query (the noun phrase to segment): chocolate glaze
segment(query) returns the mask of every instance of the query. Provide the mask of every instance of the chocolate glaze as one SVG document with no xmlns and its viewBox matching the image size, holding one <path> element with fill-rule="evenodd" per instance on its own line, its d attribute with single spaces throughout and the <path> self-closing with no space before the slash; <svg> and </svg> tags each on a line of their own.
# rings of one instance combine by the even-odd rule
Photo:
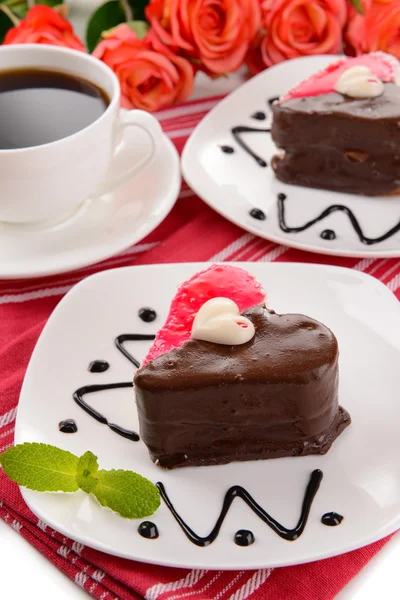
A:
<svg viewBox="0 0 400 600">
<path fill-rule="evenodd" d="M 198 546 L 203 547 L 208 546 L 215 541 L 219 533 L 220 529 L 234 499 L 238 497 L 242 499 L 260 519 L 274 531 L 281 538 L 288 541 L 294 541 L 300 537 L 303 532 L 306 525 L 313 500 L 319 488 L 323 475 L 322 471 L 318 469 L 312 472 L 305 494 L 302 505 L 299 521 L 294 529 L 289 529 L 278 522 L 264 510 L 244 488 L 237 485 L 233 486 L 226 492 L 221 511 L 214 527 L 208 536 L 202 537 L 197 534 L 191 529 L 177 512 L 168 496 L 164 486 L 160 481 L 156 484 L 164 501 L 185 534 L 191 542 Z"/>
<path fill-rule="evenodd" d="M 157 528 L 156 524 L 153 523 L 149 521 L 144 521 L 139 525 L 138 530 L 139 534 L 143 537 L 147 539 L 157 539 L 159 536 L 158 528 Z"/>
<path fill-rule="evenodd" d="M 331 331 L 319 322 L 302 315 L 278 315 L 259 305 L 243 313 L 254 323 L 256 333 L 251 342 L 238 346 L 225 346 L 191 339 L 181 346 L 153 360 L 137 371 L 134 378 L 141 435 L 149 450 L 152 460 L 162 467 L 173 468 L 180 466 L 222 464 L 232 461 L 326 453 L 335 439 L 351 421 L 348 413 L 338 406 L 338 351 L 337 340 Z"/>
<path fill-rule="evenodd" d="M 88 370 L 93 373 L 99 373 L 104 372 L 109 369 L 110 366 L 108 362 L 103 360 L 94 360 L 96 361 L 92 361 L 89 365 Z"/>
<path fill-rule="evenodd" d="M 287 183 L 367 195 L 392 194 L 400 190 L 400 88 L 392 83 L 385 83 L 383 95 L 373 98 L 354 99 L 335 92 L 322 95 L 293 99 L 272 105 L 273 114 L 272 137 L 277 146 L 284 151 L 283 155 L 277 154 L 271 162 L 277 178 Z"/>
<path fill-rule="evenodd" d="M 59 428 L 60 432 L 69 434 L 72 433 L 76 433 L 78 430 L 76 423 L 73 419 L 68 419 L 61 421 L 59 424 Z"/>
<path fill-rule="evenodd" d="M 143 307 L 138 311 L 138 315 L 141 320 L 147 323 L 153 322 L 157 317 L 157 314 L 155 310 L 151 308 L 147 307 Z"/>
<path fill-rule="evenodd" d="M 260 167 L 267 167 L 268 163 L 263 158 L 258 155 L 249 147 L 247 143 L 243 141 L 242 136 L 243 134 L 254 133 L 269 133 L 271 129 L 261 129 L 245 126 L 237 126 L 232 128 L 231 132 L 236 141 L 241 147 L 247 153 L 255 160 Z"/>
<path fill-rule="evenodd" d="M 306 230 L 335 212 L 342 212 L 347 216 L 352 226 L 360 241 L 366 245 L 373 245 L 379 243 L 388 239 L 400 231 L 400 222 L 382 235 L 376 238 L 369 238 L 364 234 L 356 217 L 351 209 L 344 205 L 332 205 L 328 207 L 313 219 L 302 225 L 293 227 L 289 226 L 286 221 L 285 210 L 285 200 L 287 199 L 285 194 L 278 194 L 278 219 L 280 228 L 286 233 L 298 233 Z M 324 239 L 334 239 L 334 237 L 324 237 Z M 329 232 L 332 230 L 327 230 L 325 231 Z"/>
<path fill-rule="evenodd" d="M 249 546 L 253 544 L 255 540 L 254 535 L 251 531 L 247 530 L 238 530 L 235 535 L 234 538 L 234 542 L 238 545 L 242 547 L 244 547 Z"/>
<path fill-rule="evenodd" d="M 340 525 L 344 517 L 341 515 L 335 512 L 327 512 L 329 513 L 325 513 L 321 518 L 321 521 L 324 525 L 329 526 L 335 526 Z"/>
</svg>

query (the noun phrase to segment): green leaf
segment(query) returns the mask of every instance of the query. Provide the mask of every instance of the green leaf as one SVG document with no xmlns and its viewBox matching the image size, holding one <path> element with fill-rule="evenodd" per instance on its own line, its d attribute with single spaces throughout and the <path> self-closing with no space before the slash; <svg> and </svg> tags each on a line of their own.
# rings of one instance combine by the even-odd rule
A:
<svg viewBox="0 0 400 600">
<path fill-rule="evenodd" d="M 125 14 L 118 0 L 110 0 L 101 6 L 91 15 L 86 32 L 86 41 L 89 52 L 93 52 L 93 51 L 100 40 L 103 32 L 108 30 L 120 24 L 125 22 Z"/>
<path fill-rule="evenodd" d="M 140 475 L 130 471 L 118 470 L 100 470 L 97 474 L 98 480 L 96 488 L 92 492 L 102 506 L 105 506 L 118 513 L 123 517 L 130 519 L 143 518 L 151 515 L 156 511 L 160 504 L 160 497 L 159 492 L 156 486 L 148 480 Z"/>
<path fill-rule="evenodd" d="M 139 39 L 143 39 L 146 35 L 150 27 L 148 23 L 144 21 L 131 21 L 127 23 L 130 28 L 134 31 L 138 38 Z"/>
<path fill-rule="evenodd" d="M 362 0 L 350 0 L 351 3 L 355 9 L 359 14 L 364 14 L 362 7 Z"/>
<path fill-rule="evenodd" d="M 77 470 L 76 481 L 80 489 L 81 489 L 87 493 L 91 493 L 95 488 L 97 484 L 98 478 L 97 480 L 98 462 L 97 458 L 91 451 L 87 451 L 80 458 L 77 466 Z"/>
<path fill-rule="evenodd" d="M 0 44 L 2 44 L 7 33 L 9 29 L 13 28 L 16 24 L 17 18 L 13 15 L 8 7 L 4 6 L 4 7 L 0 5 Z"/>
<path fill-rule="evenodd" d="M 78 457 L 69 452 L 50 445 L 38 443 L 25 443 L 12 447 L 0 456 L 0 461 L 7 476 L 20 485 L 33 490 L 53 492 L 57 491 L 74 492 L 79 489 L 76 480 Z"/>
<path fill-rule="evenodd" d="M 136 21 L 141 20 L 145 21 L 146 20 L 145 13 L 145 7 L 149 4 L 149 0 L 127 0 L 128 3 L 132 10 L 133 14 L 133 19 Z"/>
</svg>

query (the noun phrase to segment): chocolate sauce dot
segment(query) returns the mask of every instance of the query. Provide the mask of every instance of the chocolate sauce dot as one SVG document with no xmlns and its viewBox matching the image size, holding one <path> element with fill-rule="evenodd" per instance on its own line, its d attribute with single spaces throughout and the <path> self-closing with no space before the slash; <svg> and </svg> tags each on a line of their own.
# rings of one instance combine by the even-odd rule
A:
<svg viewBox="0 0 400 600">
<path fill-rule="evenodd" d="M 152 322 L 157 318 L 157 314 L 155 310 L 151 308 L 147 307 L 144 307 L 139 310 L 138 314 L 140 319 L 145 322 L 148 323 Z"/>
<path fill-rule="evenodd" d="M 89 365 L 88 370 L 93 373 L 100 373 L 104 372 L 109 369 L 110 366 L 108 362 L 103 360 L 98 360 L 91 362 Z"/>
<path fill-rule="evenodd" d="M 329 229 L 328 229 L 321 231 L 320 237 L 325 240 L 329 240 L 330 241 L 336 239 L 336 235 L 334 231 Z"/>
<path fill-rule="evenodd" d="M 149 539 L 155 539 L 159 537 L 159 534 L 157 526 L 153 523 L 149 521 L 144 521 L 139 525 L 138 530 L 139 534 L 143 537 Z"/>
<path fill-rule="evenodd" d="M 287 196 L 283 193 L 279 193 L 278 196 L 278 200 L 282 201 L 286 200 Z"/>
<path fill-rule="evenodd" d="M 253 544 L 255 540 L 254 535 L 251 531 L 247 530 L 238 530 L 235 535 L 234 540 L 236 544 L 243 547 L 252 545 Z"/>
<path fill-rule="evenodd" d="M 335 526 L 340 525 L 344 517 L 341 515 L 335 512 L 329 512 L 324 514 L 321 518 L 321 523 L 322 523 L 327 526 Z"/>
<path fill-rule="evenodd" d="M 266 119 L 266 114 L 262 111 L 258 111 L 253 114 L 251 118 L 257 120 L 262 121 Z"/>
<path fill-rule="evenodd" d="M 277 100 L 279 100 L 279 96 L 275 96 L 277 97 L 273 97 L 268 99 L 268 103 L 270 106 Z"/>
<path fill-rule="evenodd" d="M 68 420 L 64 420 L 59 423 L 59 430 L 64 433 L 76 433 L 78 429 L 76 423 L 73 419 L 66 419 Z"/>
<path fill-rule="evenodd" d="M 235 152 L 234 148 L 228 145 L 224 145 L 220 146 L 223 153 L 229 154 L 233 154 Z"/>
<path fill-rule="evenodd" d="M 249 215 L 254 218 L 258 220 L 264 220 L 266 219 L 266 215 L 265 214 L 261 209 L 257 208 L 254 208 L 249 211 Z"/>
</svg>

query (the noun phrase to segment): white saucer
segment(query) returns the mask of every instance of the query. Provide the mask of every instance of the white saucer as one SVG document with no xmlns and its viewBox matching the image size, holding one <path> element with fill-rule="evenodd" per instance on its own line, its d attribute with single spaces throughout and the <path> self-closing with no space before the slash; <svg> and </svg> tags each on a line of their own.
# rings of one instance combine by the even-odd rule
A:
<svg viewBox="0 0 400 600">
<path fill-rule="evenodd" d="M 234 500 L 215 542 L 204 548 L 196 546 L 187 539 L 164 503 L 150 519 L 159 528 L 160 536 L 155 540 L 144 539 L 137 533 L 139 520 L 126 520 L 100 507 L 95 500 L 80 492 L 73 494 L 43 494 L 23 489 L 24 499 L 39 518 L 65 535 L 93 548 L 122 557 L 178 567 L 217 569 L 249 569 L 296 564 L 336 555 L 359 547 L 384 537 L 400 527 L 400 469 L 399 403 L 400 309 L 397 300 L 385 286 L 376 279 L 357 271 L 320 265 L 248 263 L 242 265 L 255 275 L 267 290 L 270 305 L 280 312 L 299 312 L 321 320 L 336 333 L 340 350 L 340 403 L 351 413 L 352 423 L 335 442 L 327 455 L 231 463 L 223 466 L 191 467 L 169 471 L 163 470 L 152 463 L 144 444 L 120 437 L 105 425 L 94 420 L 73 401 L 72 393 L 83 385 L 132 382 L 134 367 L 118 350 L 114 342 L 116 336 L 126 333 L 154 334 L 164 322 L 177 285 L 203 267 L 203 263 L 132 267 L 105 271 L 84 280 L 63 298 L 50 318 L 34 351 L 21 392 L 16 427 L 16 442 L 37 441 L 53 444 L 79 454 L 89 449 L 98 456 L 101 469 L 119 468 L 137 471 L 155 482 L 162 481 L 176 509 L 195 532 L 202 536 L 208 535 L 217 520 L 226 491 L 235 484 L 245 487 L 258 503 L 283 525 L 293 527 L 298 520 L 305 488 L 314 469 L 322 469 L 324 476 L 313 504 L 305 531 L 297 541 L 289 542 L 280 538 L 259 519 L 241 499 Z M 87 394 L 84 399 L 113 423 L 139 431 L 133 391 L 130 387 Z M 254 533 L 255 543 L 247 548 L 234 544 L 235 531 L 246 528 Z M 124 347 L 139 360 L 143 358 L 151 341 L 131 341 Z M 345 517 L 339 527 L 327 527 L 320 522 L 321 515 L 334 510 Z M 143 323 L 137 311 L 144 306 L 155 308 L 158 316 L 153 323 Z M 73 418 L 78 426 L 78 433 L 66 435 L 59 431 L 58 422 Z M 99 359 L 107 360 L 111 367 L 104 373 L 89 373 L 89 362 Z"/>
<path fill-rule="evenodd" d="M 387 240 L 371 245 L 366 245 L 360 240 L 347 215 L 337 211 L 303 231 L 287 232 L 280 227 L 278 215 L 278 193 L 284 193 L 287 197 L 284 203 L 286 224 L 291 228 L 298 228 L 313 220 L 331 205 L 344 205 L 350 209 L 357 219 L 366 237 L 378 238 L 400 223 L 400 196 L 380 197 L 365 197 L 283 184 L 276 179 L 270 166 L 271 158 L 277 151 L 269 133 L 244 133 L 241 139 L 258 155 L 268 163 L 268 167 L 260 167 L 254 159 L 240 147 L 231 132 L 232 128 L 240 125 L 267 130 L 271 124 L 271 112 L 267 100 L 281 95 L 298 82 L 337 60 L 337 56 L 310 56 L 287 61 L 269 69 L 244 84 L 221 102 L 201 121 L 187 142 L 182 157 L 182 167 L 184 178 L 193 190 L 216 211 L 245 230 L 271 241 L 300 249 L 327 254 L 361 257 L 400 257 L 400 230 Z M 265 212 L 266 220 L 257 220 L 248 214 L 254 206 Z M 321 233 L 326 230 L 333 230 L 337 239 L 321 239 Z M 261 111 L 265 113 L 266 120 L 257 120 L 254 116 Z M 222 145 L 230 146 L 234 152 L 229 154 L 222 151 Z"/>
<path fill-rule="evenodd" d="M 24 231 L 4 225 L 0 225 L 0 279 L 30 278 L 66 272 L 99 262 L 125 249 L 141 240 L 159 225 L 171 210 L 178 196 L 181 182 L 179 157 L 175 147 L 166 135 L 162 144 L 158 150 L 152 163 L 132 179 L 109 194 L 88 201 L 68 220 L 61 224 L 42 230 Z M 148 141 L 145 135 L 135 130 L 135 148 L 129 158 L 133 162 L 148 152 Z"/>
</svg>

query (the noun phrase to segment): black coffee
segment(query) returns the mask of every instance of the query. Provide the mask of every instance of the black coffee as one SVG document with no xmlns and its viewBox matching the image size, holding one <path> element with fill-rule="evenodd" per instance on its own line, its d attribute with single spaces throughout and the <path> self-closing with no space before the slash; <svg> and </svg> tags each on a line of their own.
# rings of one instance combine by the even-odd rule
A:
<svg viewBox="0 0 400 600">
<path fill-rule="evenodd" d="M 31 147 L 55 141 L 76 133 L 91 124 L 103 114 L 110 101 L 102 90 L 84 79 L 57 72 L 35 69 L 25 69 L 0 72 L 0 149 L 11 149 Z"/>
</svg>

